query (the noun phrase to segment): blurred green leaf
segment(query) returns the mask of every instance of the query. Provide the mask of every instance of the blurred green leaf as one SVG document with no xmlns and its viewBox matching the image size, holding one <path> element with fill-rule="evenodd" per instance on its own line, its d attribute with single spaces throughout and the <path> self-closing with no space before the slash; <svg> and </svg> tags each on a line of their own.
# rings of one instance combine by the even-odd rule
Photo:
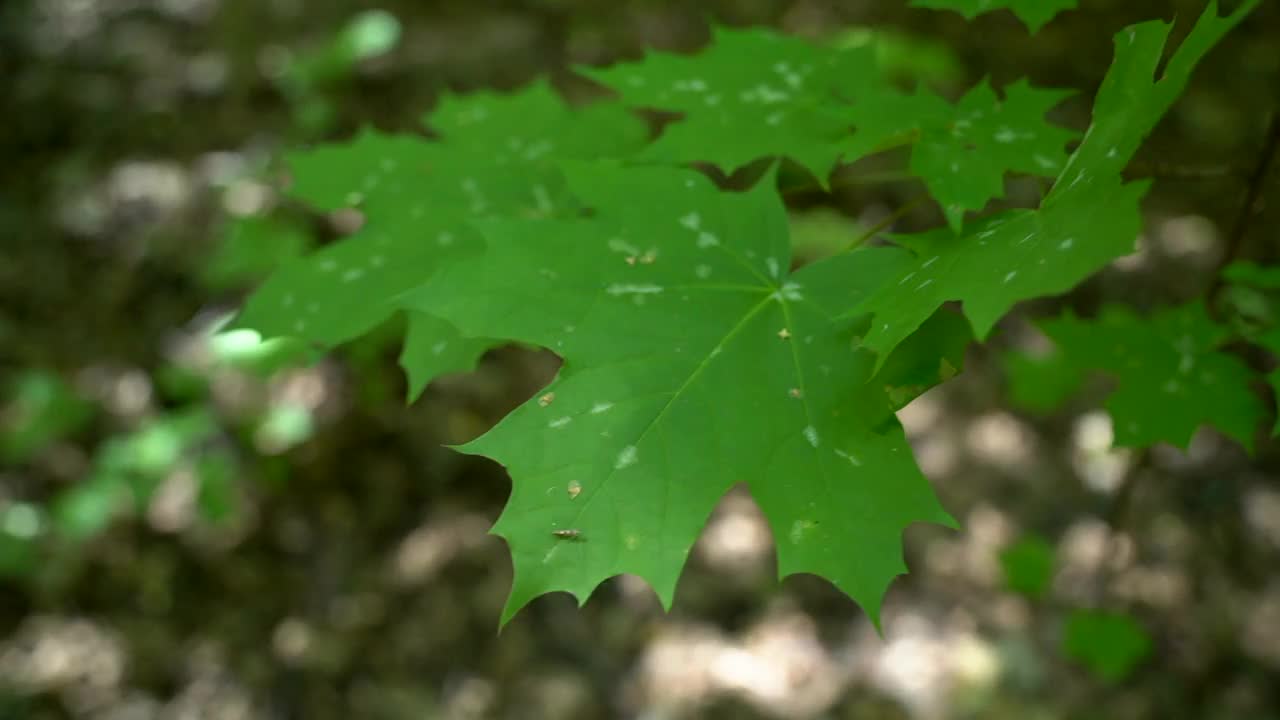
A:
<svg viewBox="0 0 1280 720">
<path fill-rule="evenodd" d="M 35 567 L 37 559 L 37 541 L 43 533 L 46 522 L 42 508 L 32 504 L 19 502 L 0 506 L 0 577 L 19 577 L 27 574 Z"/>
<path fill-rule="evenodd" d="M 75 540 L 85 540 L 107 528 L 118 511 L 125 507 L 127 499 L 125 486 L 126 478 L 108 471 L 100 471 L 86 481 L 64 492 L 55 500 L 52 510 L 54 523 L 59 532 Z"/>
<path fill-rule="evenodd" d="M 9 396 L 0 416 L 0 460 L 7 462 L 25 462 L 59 440 L 80 430 L 92 419 L 93 405 L 82 398 L 59 377 L 54 373 L 42 370 L 30 370 L 18 376 L 10 388 Z"/>
<path fill-rule="evenodd" d="M 1079 390 L 1086 377 L 1085 370 L 1069 360 L 1064 353 L 1054 352 L 1044 356 L 1035 356 L 1020 352 L 1010 352 L 1003 357 L 1003 364 L 1008 383 L 1011 403 L 1017 407 L 1039 413 L 1049 413 L 1058 409 L 1072 395 Z"/>
<path fill-rule="evenodd" d="M 223 522 L 232 516 L 236 508 L 235 480 L 237 468 L 234 458 L 225 452 L 203 455 L 196 463 L 196 472 L 199 482 L 197 505 L 203 518 L 212 522 Z"/>
<path fill-rule="evenodd" d="M 204 408 L 198 407 L 194 409 L 158 418 L 124 439 L 125 467 L 130 470 L 151 477 L 160 476 L 171 472 L 191 445 L 202 441 L 217 432 L 218 426 L 212 415 Z"/>
<path fill-rule="evenodd" d="M 398 43 L 401 32 L 400 23 L 395 16 L 385 10 L 371 10 L 360 13 L 350 22 L 340 35 L 339 46 L 352 58 L 357 61 L 373 58 L 391 51 Z"/>
<path fill-rule="evenodd" d="M 213 333 L 208 337 L 209 347 L 215 362 L 220 365 L 260 375 L 269 375 L 285 368 L 306 366 L 314 360 L 315 353 L 304 340 L 286 337 L 277 337 L 264 340 L 258 331 L 247 329 L 237 329 Z"/>
<path fill-rule="evenodd" d="M 1004 550 L 1000 555 L 1000 562 L 1007 586 L 1014 591 L 1035 598 L 1043 597 L 1053 578 L 1055 563 L 1055 551 L 1054 546 L 1040 536 L 1028 535 Z"/>
<path fill-rule="evenodd" d="M 1255 373 L 1237 357 L 1218 349 L 1231 335 L 1229 328 L 1215 323 L 1199 300 L 1180 306 L 1162 309 L 1147 316 L 1138 316 L 1125 306 L 1109 305 L 1093 320 L 1081 319 L 1069 314 L 1043 321 L 1039 324 L 1069 363 L 1081 371 L 1100 370 L 1117 381 L 1119 387 L 1107 398 L 1106 407 L 1113 419 L 1117 446 L 1144 447 L 1161 441 L 1185 448 L 1198 428 L 1207 423 L 1252 450 L 1254 434 L 1266 411 L 1251 386 Z"/>
<path fill-rule="evenodd" d="M 191 368 L 175 364 L 166 364 L 158 369 L 153 376 L 153 380 L 166 400 L 178 402 L 184 404 L 202 402 L 206 399 L 209 388 L 209 379 L 206 375 Z"/>
<path fill-rule="evenodd" d="M 1247 261 L 1240 261 L 1232 264 L 1223 270 L 1223 275 L 1229 282 L 1266 290 L 1275 290 L 1280 289 L 1280 266 L 1263 266 Z"/>
<path fill-rule="evenodd" d="M 401 32 L 400 23 L 394 15 L 382 10 L 371 10 L 356 14 L 328 44 L 317 50 L 301 53 L 290 62 L 280 80 L 286 91 L 298 99 L 306 98 L 323 86 L 340 80 L 350 75 L 359 63 L 390 52 L 398 43 Z"/>
<path fill-rule="evenodd" d="M 314 431 L 314 422 L 310 410 L 301 406 L 286 404 L 272 408 L 260 424 L 257 435 L 258 441 L 268 452 L 282 452 L 308 440 Z"/>
<path fill-rule="evenodd" d="M 1280 313 L 1280 305 L 1273 296 L 1264 291 L 1244 285 L 1228 285 L 1223 289 L 1220 302 L 1228 309 L 1228 317 L 1238 332 L 1247 337 L 1275 326 Z"/>
<path fill-rule="evenodd" d="M 231 219 L 224 230 L 221 241 L 214 255 L 204 267 L 203 280 L 213 288 L 227 288 L 258 281 L 288 261 L 301 256 L 311 244 L 311 238 L 299 227 L 272 217 L 251 216 Z"/>
<path fill-rule="evenodd" d="M 1123 614 L 1086 610 L 1076 610 L 1068 617 L 1064 631 L 1063 652 L 1069 657 L 1081 663 L 1097 676 L 1108 682 L 1118 682 L 1129 676 L 1138 665 L 1150 655 L 1153 646 L 1148 633 L 1132 618 Z"/>
<path fill-rule="evenodd" d="M 913 0 L 912 6 L 952 10 L 961 14 L 967 19 L 972 19 L 978 15 L 999 9 L 1007 8 L 1017 15 L 1034 33 L 1063 11 L 1076 8 L 1078 0 Z"/>
<path fill-rule="evenodd" d="M 869 45 L 874 48 L 880 69 L 892 77 L 921 82 L 931 85 L 952 85 L 964 80 L 964 65 L 958 56 L 946 44 L 924 37 L 919 37 L 882 28 L 862 27 L 852 27 L 835 34 L 830 42 L 834 48 L 848 49 Z"/>
</svg>

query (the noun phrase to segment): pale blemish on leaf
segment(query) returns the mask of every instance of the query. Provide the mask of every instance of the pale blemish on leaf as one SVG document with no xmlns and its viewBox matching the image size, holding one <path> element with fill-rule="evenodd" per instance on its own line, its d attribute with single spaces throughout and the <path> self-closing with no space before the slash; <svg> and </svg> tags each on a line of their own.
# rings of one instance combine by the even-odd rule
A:
<svg viewBox="0 0 1280 720">
<path fill-rule="evenodd" d="M 633 445 L 629 445 L 622 449 L 616 458 L 614 468 L 620 470 L 632 466 L 638 461 L 638 451 L 637 447 Z"/>
<path fill-rule="evenodd" d="M 813 426 L 806 426 L 803 431 L 803 435 L 810 445 L 815 448 L 819 447 L 820 443 L 820 440 L 817 429 Z"/>
<path fill-rule="evenodd" d="M 847 462 L 856 467 L 860 467 L 862 464 L 861 460 L 855 455 L 851 453 L 838 449 L 834 451 L 837 456 L 849 461 Z"/>
<path fill-rule="evenodd" d="M 653 284 L 627 284 L 616 283 L 609 285 L 606 289 L 607 294 L 615 296 L 658 294 L 663 292 L 664 288 L 661 286 Z"/>
</svg>

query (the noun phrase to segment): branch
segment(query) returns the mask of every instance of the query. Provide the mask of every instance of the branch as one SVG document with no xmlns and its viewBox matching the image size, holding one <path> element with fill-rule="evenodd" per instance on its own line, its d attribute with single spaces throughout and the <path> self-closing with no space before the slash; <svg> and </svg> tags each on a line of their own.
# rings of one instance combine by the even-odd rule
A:
<svg viewBox="0 0 1280 720">
<path fill-rule="evenodd" d="M 1250 178 L 1246 200 L 1242 206 L 1228 240 L 1228 245 L 1229 255 L 1234 255 L 1238 250 L 1250 222 L 1258 211 L 1266 181 L 1277 155 L 1280 151 L 1280 109 L 1276 109 L 1271 112 L 1267 135 L 1258 164 Z"/>
<path fill-rule="evenodd" d="M 1210 308 L 1214 307 L 1214 299 L 1225 285 L 1222 270 L 1239 256 L 1248 228 L 1259 209 L 1267 179 L 1274 161 L 1280 150 L 1280 107 L 1270 113 L 1267 133 L 1257 164 L 1250 177 L 1244 203 L 1242 205 L 1227 237 L 1225 250 L 1215 270 L 1213 282 L 1207 293 L 1207 302 Z"/>
</svg>

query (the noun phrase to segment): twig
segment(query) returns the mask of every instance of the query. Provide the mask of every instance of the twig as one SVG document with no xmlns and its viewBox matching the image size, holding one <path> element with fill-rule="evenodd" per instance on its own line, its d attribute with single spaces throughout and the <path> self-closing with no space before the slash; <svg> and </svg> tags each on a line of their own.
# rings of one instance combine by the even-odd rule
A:
<svg viewBox="0 0 1280 720">
<path fill-rule="evenodd" d="M 1257 212 L 1271 167 L 1280 149 L 1280 109 L 1273 109 L 1270 114 L 1267 133 L 1257 164 L 1250 177 L 1245 199 L 1227 236 L 1225 250 L 1215 270 L 1213 281 L 1207 293 L 1207 304 L 1211 309 L 1215 307 L 1214 298 L 1225 287 L 1225 279 L 1222 272 L 1225 267 L 1235 260 L 1242 249 L 1249 225 Z"/>
<path fill-rule="evenodd" d="M 1172 180 L 1212 180 L 1226 178 L 1244 178 L 1248 176 L 1248 172 L 1243 168 L 1227 165 L 1191 166 L 1156 162 L 1140 163 L 1134 162 L 1128 168 L 1133 171 L 1137 177 Z"/>
<path fill-rule="evenodd" d="M 1244 179 L 1248 173 L 1244 168 L 1226 165 L 1192 166 L 1163 163 L 1135 163 L 1129 166 L 1136 173 L 1134 177 L 1164 180 L 1183 180 L 1208 181 L 1229 178 L 1237 178 Z M 877 184 L 916 181 L 921 180 L 918 176 L 904 169 L 852 175 L 833 182 L 828 186 L 827 191 L 848 187 Z M 818 183 L 806 182 L 783 188 L 778 191 L 785 197 L 824 189 Z M 1010 173 L 1017 177 L 1023 173 Z"/>
<path fill-rule="evenodd" d="M 852 175 L 833 182 L 829 185 L 828 190 L 864 185 L 897 182 L 914 181 L 920 179 L 915 175 L 903 170 Z M 816 183 L 803 183 L 778 190 L 782 195 L 787 196 L 823 189 Z"/>
<path fill-rule="evenodd" d="M 1266 138 L 1256 167 L 1250 177 L 1246 199 L 1241 208 L 1228 238 L 1228 248 L 1227 257 L 1232 258 L 1238 253 L 1249 224 L 1256 213 L 1272 165 L 1280 149 L 1280 109 L 1272 109 Z"/>
<path fill-rule="evenodd" d="M 1139 479 L 1151 469 L 1151 452 L 1149 448 L 1140 451 L 1138 455 L 1125 473 L 1120 484 L 1105 510 L 1103 516 L 1109 532 L 1107 557 L 1103 561 L 1096 576 L 1092 578 L 1092 600 L 1098 608 L 1104 605 L 1108 588 L 1114 579 L 1114 568 L 1110 561 L 1120 550 L 1120 534 L 1127 524 L 1139 483 Z"/>
</svg>

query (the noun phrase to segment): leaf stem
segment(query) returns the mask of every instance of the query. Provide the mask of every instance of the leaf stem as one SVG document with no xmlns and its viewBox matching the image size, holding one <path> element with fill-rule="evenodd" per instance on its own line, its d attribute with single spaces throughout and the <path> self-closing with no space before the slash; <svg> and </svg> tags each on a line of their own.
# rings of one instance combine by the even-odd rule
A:
<svg viewBox="0 0 1280 720">
<path fill-rule="evenodd" d="M 851 252 L 894 224 L 931 197 L 927 192 L 913 198 L 901 206 L 892 213 L 873 226 L 857 236 L 839 252 L 844 253 Z"/>
</svg>

